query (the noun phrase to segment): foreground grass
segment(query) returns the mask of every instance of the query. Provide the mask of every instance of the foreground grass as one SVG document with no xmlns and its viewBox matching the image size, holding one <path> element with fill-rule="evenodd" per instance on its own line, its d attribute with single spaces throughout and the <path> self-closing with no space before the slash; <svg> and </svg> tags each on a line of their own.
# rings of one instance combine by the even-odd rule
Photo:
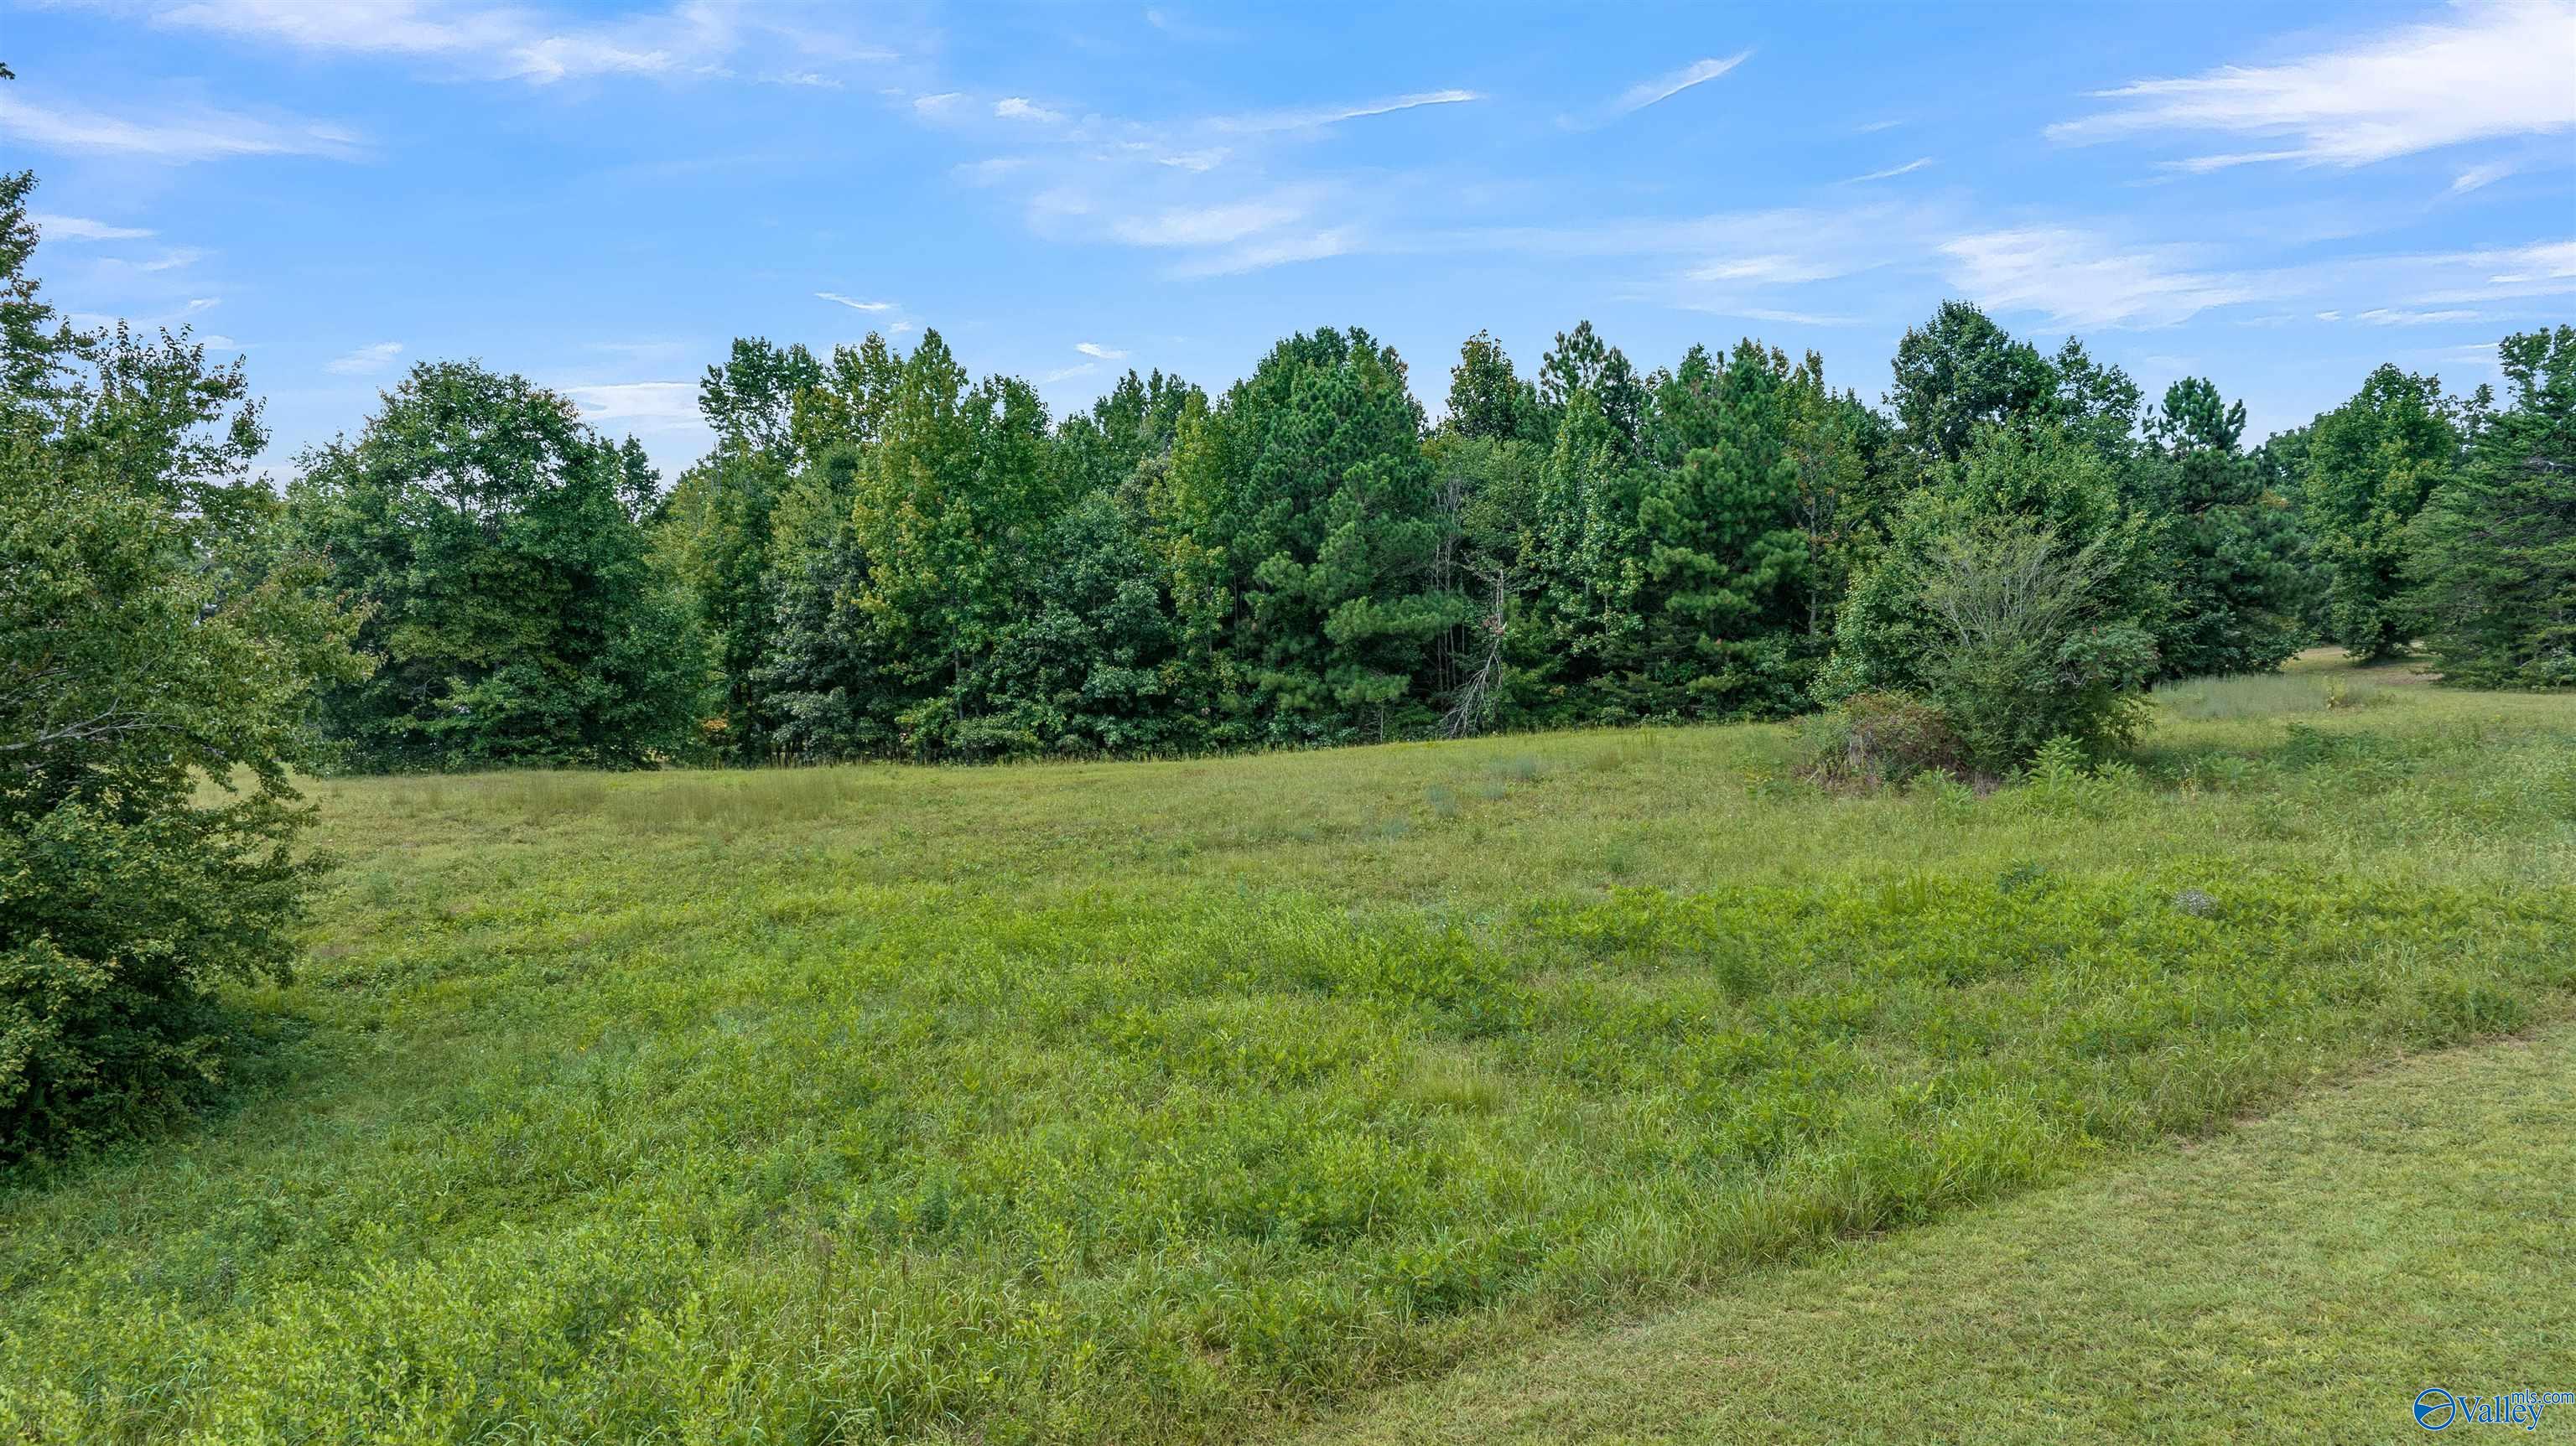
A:
<svg viewBox="0 0 2576 1446">
<path fill-rule="evenodd" d="M 2202 1149 L 2168 1152 L 1915 1232 L 1840 1246 L 1813 1264 L 1758 1275 L 1714 1300 L 1627 1329 L 1576 1332 L 1423 1385 L 1372 1397 L 1312 1431 L 1311 1440 L 1354 1443 L 1626 1443 L 1977 1441 L 2007 1443 L 2272 1440 L 2357 1441 L 2423 1437 L 2409 1406 L 2428 1385 L 2468 1394 L 2576 1390 L 2576 1295 L 2567 1290 L 2568 1244 L 2576 1219 L 2576 1031 L 2561 1027 L 2538 1038 L 2426 1057 L 2317 1094 Z M 2543 1415 L 2540 1440 L 2564 1440 L 2576 1427 L 2576 1406 Z"/>
<path fill-rule="evenodd" d="M 234 1112 L 186 1135 L 0 1185 L 0 1425 L 32 1440 L 1220 1439 L 1564 1322 L 1688 1295 L 1766 1261 L 2048 1180 L 2401 1051 L 2491 1036 L 2564 1012 L 2576 973 L 2576 701 L 2394 689 L 2355 709 L 2293 677 L 2231 688 L 2220 717 L 2173 704 L 2131 778 L 1833 799 L 1786 780 L 1787 733 L 1770 727 L 1580 734 L 1179 764 L 361 781 L 321 789 L 330 843 L 346 856 L 300 981 L 245 997 L 268 1045 Z"/>
</svg>

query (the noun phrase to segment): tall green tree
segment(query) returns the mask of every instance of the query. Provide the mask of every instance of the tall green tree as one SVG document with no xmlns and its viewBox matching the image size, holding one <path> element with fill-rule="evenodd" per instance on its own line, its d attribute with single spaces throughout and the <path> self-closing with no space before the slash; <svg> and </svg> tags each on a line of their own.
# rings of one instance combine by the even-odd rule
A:
<svg viewBox="0 0 2576 1446">
<path fill-rule="evenodd" d="M 2453 405 L 2441 394 L 2437 377 L 2408 374 L 2392 364 L 2375 369 L 2352 401 L 2318 417 L 2310 429 L 2305 500 L 2319 560 L 2330 570 L 2328 618 L 2335 640 L 2357 659 L 2376 660 L 2394 656 L 2405 647 L 2410 629 L 2400 605 L 2408 526 L 2459 458 L 2462 436 Z"/>
<path fill-rule="evenodd" d="M 708 657 L 691 611 L 648 563 L 642 518 L 655 503 L 655 478 L 634 444 L 614 445 L 581 423 L 570 401 L 518 377 L 458 362 L 420 364 L 384 399 L 359 436 L 308 449 L 290 499 L 300 534 L 331 560 L 333 588 L 367 613 L 359 644 L 381 661 L 374 677 L 324 692 L 320 719 L 354 766 L 373 769 L 492 767 L 519 764 L 632 767 L 694 750 L 708 700 Z"/>
<path fill-rule="evenodd" d="M 213 370 L 186 333 L 78 332 L 58 321 L 25 268 L 38 238 L 24 208 L 32 177 L 0 175 L 0 1159 L 89 1141 L 166 1118 L 197 1103 L 221 1077 L 229 1032 L 213 988 L 283 969 L 317 864 L 295 846 L 309 820 L 287 771 L 308 758 L 302 720 L 316 678 L 355 679 L 364 669 L 347 647 L 352 621 L 314 595 L 315 563 L 279 542 L 273 494 L 248 469 L 265 440 L 239 364 Z"/>
<path fill-rule="evenodd" d="M 1946 301 L 1926 325 L 1908 330 L 1900 340 L 1893 364 L 1895 382 L 1887 398 L 1909 447 L 1925 461 L 1953 462 L 1964 453 L 1980 428 L 2053 411 L 2061 377 L 2033 346 L 2016 340 L 1971 302 Z"/>
<path fill-rule="evenodd" d="M 974 385 L 935 329 L 904 359 L 873 441 L 864 449 L 855 471 L 850 535 L 865 564 L 864 577 L 849 597 L 884 675 L 895 683 L 905 700 L 894 721 L 907 752 L 992 751 L 994 742 L 970 725 L 976 711 L 971 675 L 1013 622 L 1016 602 L 1060 503 L 1059 480 L 1050 462 L 1048 414 L 1032 388 L 1021 380 L 997 377 Z"/>
<path fill-rule="evenodd" d="M 1519 660 L 1516 700 L 1526 722 L 1621 722 L 1654 711 L 1654 701 L 1635 690 L 1646 647 L 1643 601 L 1649 580 L 1638 509 L 1655 471 L 1633 457 L 1627 440 L 1587 389 L 1569 395 L 1552 446 L 1537 470 L 1523 552 L 1531 592 L 1514 639 Z"/>
<path fill-rule="evenodd" d="M 1564 427 L 1569 407 L 1579 395 L 1606 421 L 1618 461 L 1624 464 L 1637 458 L 1646 445 L 1654 391 L 1621 350 L 1606 343 L 1587 319 L 1570 332 L 1560 332 L 1541 361 L 1536 382 L 1541 412 L 1537 435 L 1552 439 Z"/>
<path fill-rule="evenodd" d="M 1775 716 L 1798 710 L 1805 696 L 1802 595 L 1810 580 L 1808 537 L 1800 525 L 1799 471 L 1790 449 L 1795 377 L 1785 357 L 1747 340 L 1736 347 L 1712 385 L 1686 384 L 1678 390 L 1704 406 L 1706 422 L 1681 429 L 1691 445 L 1678 466 L 1658 469 L 1639 500 L 1638 527 L 1645 549 L 1644 648 L 1654 712 L 1709 717 Z"/>
<path fill-rule="evenodd" d="M 1175 453 L 1175 487 L 1228 569 L 1233 604 L 1227 647 L 1240 701 L 1271 741 L 1337 741 L 1405 736 L 1432 727 L 1439 710 L 1425 674 L 1434 638 L 1467 615 L 1459 595 L 1437 589 L 1432 574 L 1443 535 L 1433 476 L 1422 446 L 1423 419 L 1397 355 L 1362 332 L 1324 329 L 1283 340 L 1207 419 L 1204 435 Z"/>
<path fill-rule="evenodd" d="M 2170 677 L 2269 671 L 2298 648 L 2296 537 L 2285 503 L 2265 490 L 2262 469 L 2240 446 L 2245 420 L 2243 404 L 2224 405 L 2215 386 L 2203 378 L 2186 378 L 2171 385 L 2146 428 L 2152 446 L 2132 466 L 2145 506 L 2165 519 L 2162 570 L 2175 595 L 2158 638 L 2161 670 Z"/>
<path fill-rule="evenodd" d="M 1479 331 L 1462 345 L 1460 361 L 1453 367 L 1442 430 L 1461 437 L 1501 440 L 1546 441 L 1546 420 L 1535 384 L 1518 376 L 1509 357 L 1489 332 Z"/>
<path fill-rule="evenodd" d="M 2445 683 L 2482 687 L 2576 688 L 2576 327 L 2561 326 L 2508 336 L 2498 348 L 2507 384 L 2507 406 L 2481 426 L 2464 464 L 2440 484 L 2410 525 L 2406 569 L 2415 586 L 2411 599 Z"/>
</svg>

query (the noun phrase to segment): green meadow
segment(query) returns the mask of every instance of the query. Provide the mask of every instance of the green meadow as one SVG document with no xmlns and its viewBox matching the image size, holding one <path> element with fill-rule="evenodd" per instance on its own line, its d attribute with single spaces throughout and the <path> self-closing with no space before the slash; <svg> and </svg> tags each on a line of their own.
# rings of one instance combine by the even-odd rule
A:
<svg viewBox="0 0 2576 1446">
<path fill-rule="evenodd" d="M 1161 763 L 389 778 L 312 784 L 334 873 L 294 981 L 236 994 L 248 1038 L 224 1112 L 100 1156 L 22 1168 L 0 1186 L 0 1439 L 35 1441 L 1197 1441 L 1318 1428 L 1374 1391 L 1470 1381 L 1559 1334 L 1779 1294 L 1817 1264 L 1904 1246 L 1878 1233 L 2008 1209 L 2096 1179 L 2384 1061 L 2548 1024 L 2576 1000 L 2576 698 L 2457 692 L 2304 660 L 2283 676 L 2173 685 L 2125 763 L 2050 767 L 2004 788 L 1832 794 L 1801 781 L 1793 726 L 1583 732 Z M 1931 1268 L 1877 1289 L 1948 1290 Z M 2242 1424 L 2175 1417 L 2176 1440 Z"/>
</svg>

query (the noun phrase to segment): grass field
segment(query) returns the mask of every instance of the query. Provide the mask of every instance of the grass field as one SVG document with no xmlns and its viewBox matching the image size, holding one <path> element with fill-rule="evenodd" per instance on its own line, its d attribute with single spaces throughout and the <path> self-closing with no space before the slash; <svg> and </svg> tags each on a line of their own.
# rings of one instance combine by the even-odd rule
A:
<svg viewBox="0 0 2576 1446">
<path fill-rule="evenodd" d="M 344 857 L 297 982 L 243 995 L 260 1041 L 232 1110 L 184 1134 L 0 1184 L 0 1434 L 42 1441 L 1179 1440 L 1294 1427 L 1341 1399 L 1519 1349 L 1551 1332 L 1775 1281 L 1781 1259 L 2091 1170 L 2389 1057 L 2546 1023 L 2576 1000 L 2576 699 L 2458 694 L 2309 666 L 2280 678 L 2172 689 L 2134 767 L 2002 789 L 1836 798 L 1792 780 L 1787 729 L 1643 730 L 1161 764 L 382 780 L 321 785 L 327 843 Z"/>
<path fill-rule="evenodd" d="M 1710 1301 L 1624 1328 L 1577 1331 L 1417 1386 L 1372 1396 L 1308 1431 L 1309 1440 L 1375 1446 L 1812 1442 L 1971 1441 L 1996 1445 L 2248 1440 L 2354 1442 L 2424 1439 L 2410 1404 L 2429 1385 L 2476 1396 L 2576 1390 L 2576 1294 L 2566 1289 L 2576 1201 L 2576 1031 L 2561 1026 L 2537 1038 L 2428 1056 L 2316 1094 L 2203 1148 L 2173 1150 L 1910 1233 L 1841 1245 L 1816 1262 L 1764 1274 Z M 2546 1408 L 2535 1441 L 2576 1437 L 2576 1404 Z"/>
</svg>

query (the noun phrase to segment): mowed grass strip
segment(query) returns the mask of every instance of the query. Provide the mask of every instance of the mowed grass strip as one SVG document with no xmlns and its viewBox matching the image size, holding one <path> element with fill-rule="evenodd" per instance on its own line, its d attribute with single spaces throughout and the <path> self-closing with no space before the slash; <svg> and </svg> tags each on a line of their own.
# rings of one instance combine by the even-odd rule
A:
<svg viewBox="0 0 2576 1446">
<path fill-rule="evenodd" d="M 2315 1094 L 2202 1148 L 2159 1151 L 2084 1180 L 1893 1237 L 1841 1243 L 1817 1261 L 1754 1275 L 1713 1300 L 1624 1328 L 1574 1331 L 1423 1384 L 1373 1396 L 1302 1433 L 1310 1442 L 1628 1446 L 1770 1441 L 2056 1443 L 2399 1440 L 2423 1438 L 2410 1404 L 2428 1386 L 2474 1395 L 2576 1390 L 2576 1296 L 2566 1288 L 2576 1200 L 2576 1031 L 2561 1026 L 2531 1038 L 2429 1055 Z M 2576 1405 L 2545 1412 L 2535 1440 L 2576 1435 Z"/>
<path fill-rule="evenodd" d="M 2046 1181 L 2400 1052 L 2501 1034 L 2565 1012 L 2576 969 L 2576 700 L 2398 691 L 2364 709 L 2319 707 L 2294 677 L 2271 714 L 2239 684 L 2226 718 L 2168 717 L 2131 768 L 2004 790 L 1829 798 L 1784 777 L 1792 740 L 1776 727 L 1579 734 L 1169 764 L 365 781 L 319 790 L 340 872 L 298 981 L 242 996 L 261 1040 L 232 1111 L 180 1136 L 20 1176 L 0 1190 L 0 1423 L 28 1440 L 1223 1440 L 1564 1324 L 1688 1298 L 1769 1262 Z"/>
</svg>

